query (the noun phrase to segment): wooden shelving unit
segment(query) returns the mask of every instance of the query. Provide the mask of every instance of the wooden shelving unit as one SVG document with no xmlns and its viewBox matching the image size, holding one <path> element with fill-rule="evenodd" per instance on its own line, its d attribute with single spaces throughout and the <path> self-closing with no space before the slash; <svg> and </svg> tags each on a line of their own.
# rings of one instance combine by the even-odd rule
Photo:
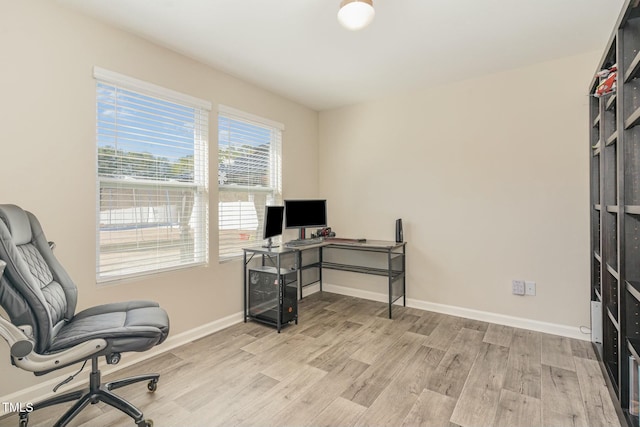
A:
<svg viewBox="0 0 640 427">
<path fill-rule="evenodd" d="M 589 116 L 590 180 L 591 260 L 592 341 L 600 357 L 614 393 L 629 425 L 638 425 L 637 407 L 638 391 L 637 370 L 640 348 L 640 15 L 639 0 L 626 0 L 606 49 L 596 71 L 617 63 L 618 75 L 616 92 L 599 98 L 591 97 Z M 591 83 L 589 92 L 594 93 L 600 82 L 596 76 Z"/>
</svg>

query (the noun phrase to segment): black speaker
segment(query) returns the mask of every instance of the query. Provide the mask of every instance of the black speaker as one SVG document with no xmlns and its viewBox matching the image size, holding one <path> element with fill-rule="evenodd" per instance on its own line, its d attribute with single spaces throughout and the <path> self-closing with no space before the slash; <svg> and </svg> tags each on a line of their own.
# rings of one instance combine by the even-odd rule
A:
<svg viewBox="0 0 640 427">
<path fill-rule="evenodd" d="M 395 230 L 396 242 L 401 243 L 399 242 L 403 242 L 403 236 L 402 219 L 397 219 L 396 222 Z"/>
</svg>

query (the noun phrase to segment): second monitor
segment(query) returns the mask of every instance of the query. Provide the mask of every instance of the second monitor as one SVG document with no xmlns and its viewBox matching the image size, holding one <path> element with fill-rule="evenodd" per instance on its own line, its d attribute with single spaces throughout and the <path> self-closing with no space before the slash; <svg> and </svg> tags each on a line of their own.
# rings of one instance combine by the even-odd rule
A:
<svg viewBox="0 0 640 427">
<path fill-rule="evenodd" d="M 300 199 L 296 200 L 284 200 L 285 212 L 285 227 L 289 229 L 299 229 L 299 239 L 305 239 L 305 227 L 327 227 L 327 221 L 326 200 L 316 199 Z"/>
<path fill-rule="evenodd" d="M 265 210 L 263 232 L 263 239 L 267 240 L 267 243 L 262 246 L 268 248 L 277 247 L 277 245 L 273 245 L 272 238 L 281 235 L 283 230 L 283 220 L 284 206 L 266 206 Z"/>
</svg>

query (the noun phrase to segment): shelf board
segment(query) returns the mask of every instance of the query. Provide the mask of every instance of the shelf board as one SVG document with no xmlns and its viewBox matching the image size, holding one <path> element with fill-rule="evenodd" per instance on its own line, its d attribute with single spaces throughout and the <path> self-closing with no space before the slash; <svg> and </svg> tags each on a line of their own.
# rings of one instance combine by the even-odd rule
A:
<svg viewBox="0 0 640 427">
<path fill-rule="evenodd" d="M 599 204 L 595 204 L 594 207 L 595 210 L 600 211 L 601 209 L 601 205 Z"/>
<path fill-rule="evenodd" d="M 602 302 L 602 297 L 598 289 L 596 289 L 598 288 L 594 289 L 596 296 L 598 300 L 598 301 Z"/>
<path fill-rule="evenodd" d="M 640 50 L 635 56 L 631 62 L 625 73 L 624 78 L 624 82 L 626 83 L 638 76 L 638 71 L 640 71 Z"/>
<path fill-rule="evenodd" d="M 596 251 L 594 251 L 594 255 L 595 259 L 599 262 L 601 262 L 601 258 L 600 254 Z"/>
<path fill-rule="evenodd" d="M 640 339 L 634 338 L 627 338 L 627 347 L 629 350 L 632 356 L 640 363 Z"/>
<path fill-rule="evenodd" d="M 607 314 L 610 320 L 613 324 L 616 330 L 619 332 L 620 330 L 618 322 L 611 310 L 611 306 L 607 306 Z"/>
<path fill-rule="evenodd" d="M 626 281 L 626 287 L 628 292 L 639 302 L 640 302 L 640 282 L 634 281 Z M 638 359 L 638 360 L 640 364 L 640 359 Z"/>
<path fill-rule="evenodd" d="M 593 127 L 594 127 L 598 126 L 601 118 L 601 116 L 599 113 L 595 118 L 593 122 Z"/>
<path fill-rule="evenodd" d="M 625 213 L 637 215 L 640 215 L 640 205 L 629 205 L 625 206 Z"/>
<path fill-rule="evenodd" d="M 362 266 L 358 266 L 348 265 L 330 262 L 323 262 L 322 265 L 323 268 L 346 271 L 369 274 L 383 276 L 389 276 L 389 269 L 368 267 Z M 393 281 L 401 277 L 405 274 L 401 271 L 392 270 L 391 274 Z"/>
<path fill-rule="evenodd" d="M 619 211 L 619 209 L 617 205 L 607 205 L 606 207 L 606 211 L 610 213 L 618 213 Z"/>
<path fill-rule="evenodd" d="M 616 394 L 619 389 L 618 388 L 617 367 L 617 364 L 612 362 L 613 361 L 606 361 L 604 364 L 608 376 L 615 392 Z"/>
<path fill-rule="evenodd" d="M 624 122 L 624 127 L 625 129 L 629 129 L 637 125 L 640 121 L 640 107 L 636 108 Z"/>
<path fill-rule="evenodd" d="M 278 270 L 277 267 L 273 266 L 254 266 L 256 267 L 251 267 L 250 270 L 258 271 L 264 273 L 276 275 L 278 274 Z M 280 268 L 280 275 L 282 276 L 286 276 L 296 272 L 294 271 L 296 270 L 289 270 L 284 268 Z"/>
<path fill-rule="evenodd" d="M 601 150 L 601 148 L 599 147 L 593 150 L 593 155 L 594 157 L 600 154 Z"/>
<path fill-rule="evenodd" d="M 617 142 L 618 135 L 618 131 L 617 130 L 608 138 L 607 139 L 605 145 L 608 146 L 613 144 Z"/>
<path fill-rule="evenodd" d="M 311 282 L 307 283 L 303 282 L 305 281 L 301 282 L 301 287 L 304 288 L 308 286 L 310 286 L 320 282 L 320 280 L 318 279 Z"/>
<path fill-rule="evenodd" d="M 307 264 L 298 268 L 301 270 L 306 270 L 312 268 L 319 268 L 322 266 L 320 262 L 315 262 L 313 263 Z"/>
<path fill-rule="evenodd" d="M 617 280 L 619 280 L 619 275 L 617 271 L 611 266 L 607 263 L 606 267 L 610 274 Z"/>
<path fill-rule="evenodd" d="M 614 105 L 615 107 L 615 101 L 617 98 L 617 94 L 613 94 L 608 98 L 606 102 L 605 107 L 606 110 L 610 110 Z"/>
</svg>

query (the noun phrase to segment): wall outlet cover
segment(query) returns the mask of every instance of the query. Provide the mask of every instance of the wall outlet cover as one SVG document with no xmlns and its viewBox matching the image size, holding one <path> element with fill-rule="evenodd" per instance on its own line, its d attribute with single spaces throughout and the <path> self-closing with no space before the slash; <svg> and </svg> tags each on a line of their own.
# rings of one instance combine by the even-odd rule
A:
<svg viewBox="0 0 640 427">
<path fill-rule="evenodd" d="M 526 295 L 535 296 L 536 294 L 536 282 L 532 281 L 525 281 L 525 293 Z"/>
<path fill-rule="evenodd" d="M 525 281 L 523 280 L 513 280 L 512 283 L 512 293 L 515 295 L 525 295 Z"/>
</svg>

